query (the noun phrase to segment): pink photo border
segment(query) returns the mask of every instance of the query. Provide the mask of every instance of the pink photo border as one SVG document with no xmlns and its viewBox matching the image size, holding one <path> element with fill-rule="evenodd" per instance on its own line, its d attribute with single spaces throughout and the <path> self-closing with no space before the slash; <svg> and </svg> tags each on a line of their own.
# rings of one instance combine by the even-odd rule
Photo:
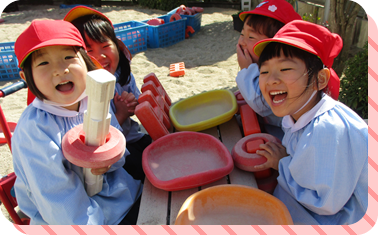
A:
<svg viewBox="0 0 378 235">
<path fill-rule="evenodd" d="M 0 231 L 6 234 L 67 235 L 65 234 L 78 235 L 94 234 L 97 235 L 115 235 L 119 234 L 138 235 L 187 235 L 191 234 L 208 235 L 236 235 L 243 234 L 256 235 L 283 234 L 295 235 L 295 234 L 318 235 L 338 234 L 339 235 L 378 234 L 378 229 L 376 225 L 378 210 L 378 156 L 373 153 L 378 153 L 378 122 L 374 122 L 378 115 L 378 80 L 378 33 L 377 26 L 374 19 L 378 19 L 378 15 L 375 10 L 378 5 L 376 1 L 366 0 L 355 0 L 364 8 L 368 15 L 368 57 L 369 73 L 368 79 L 369 85 L 368 97 L 369 123 L 369 186 L 368 190 L 369 196 L 369 204 L 367 214 L 358 222 L 349 226 L 301 226 L 297 225 L 291 226 L 253 226 L 249 225 L 237 226 L 230 225 L 216 226 L 170 226 L 166 225 L 124 226 L 41 226 L 21 226 L 10 223 L 4 216 L 0 215 Z M 1 0 L 0 5 L 1 12 L 10 3 L 15 0 Z"/>
</svg>

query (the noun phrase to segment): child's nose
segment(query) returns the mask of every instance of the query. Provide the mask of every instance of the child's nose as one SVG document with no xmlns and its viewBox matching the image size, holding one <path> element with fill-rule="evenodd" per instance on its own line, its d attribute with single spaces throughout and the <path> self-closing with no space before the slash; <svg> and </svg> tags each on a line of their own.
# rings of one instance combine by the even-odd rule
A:
<svg viewBox="0 0 378 235">
<path fill-rule="evenodd" d="M 63 63 L 60 63 L 56 65 L 54 69 L 54 76 L 61 76 L 65 74 L 69 73 L 69 69 L 68 66 Z"/>
<path fill-rule="evenodd" d="M 267 79 L 266 83 L 270 85 L 279 84 L 280 80 L 277 74 L 275 73 L 271 73 L 267 78 Z"/>
</svg>

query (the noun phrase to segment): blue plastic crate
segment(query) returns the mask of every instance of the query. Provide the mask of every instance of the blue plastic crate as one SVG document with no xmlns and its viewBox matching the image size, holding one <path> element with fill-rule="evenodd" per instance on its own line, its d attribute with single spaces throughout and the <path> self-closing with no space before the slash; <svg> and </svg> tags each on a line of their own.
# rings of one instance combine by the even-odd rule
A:
<svg viewBox="0 0 378 235">
<path fill-rule="evenodd" d="M 6 42 L 4 43 L 0 43 L 0 81 L 4 81 L 16 79 L 20 79 L 19 73 L 20 69 L 18 67 L 18 61 L 14 52 L 14 42 Z"/>
<path fill-rule="evenodd" d="M 119 39 L 124 43 L 132 54 L 147 50 L 147 29 L 148 25 L 144 23 L 136 21 L 127 21 L 129 22 L 117 23 L 119 24 L 114 24 L 114 28 L 116 36 Z"/>
<path fill-rule="evenodd" d="M 165 23 L 161 25 L 157 26 L 148 25 L 148 34 L 147 39 L 149 48 L 154 48 L 165 47 L 170 46 L 184 40 L 185 39 L 186 19 L 182 19 L 170 22 L 170 15 L 163 15 L 156 18 L 163 19 Z M 142 21 L 143 23 L 147 23 L 148 20 Z"/>
<path fill-rule="evenodd" d="M 186 24 L 186 26 L 191 26 L 195 31 L 193 34 L 189 32 L 189 35 L 190 37 L 196 34 L 201 29 L 202 13 L 197 13 L 194 15 L 179 15 L 183 18 L 187 19 Z M 172 15 L 176 12 L 179 7 L 176 8 L 167 13 L 167 15 Z"/>
</svg>

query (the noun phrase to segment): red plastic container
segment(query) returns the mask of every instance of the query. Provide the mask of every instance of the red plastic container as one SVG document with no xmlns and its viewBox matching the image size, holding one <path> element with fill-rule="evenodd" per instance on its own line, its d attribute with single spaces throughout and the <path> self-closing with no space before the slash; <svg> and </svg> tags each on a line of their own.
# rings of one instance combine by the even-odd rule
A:
<svg viewBox="0 0 378 235">
<path fill-rule="evenodd" d="M 234 94 L 236 98 L 239 109 L 240 109 L 240 106 L 247 104 L 242 95 L 240 92 L 241 91 L 237 91 L 235 92 L 234 93 Z"/>
<path fill-rule="evenodd" d="M 259 165 L 264 163 L 267 161 L 265 157 L 257 154 L 255 153 L 248 153 L 247 148 L 247 143 L 251 141 L 261 140 L 265 143 L 270 141 L 271 142 L 281 143 L 281 141 L 277 138 L 269 134 L 263 133 L 256 133 L 258 134 L 253 134 L 245 137 L 239 140 L 235 145 L 232 150 L 232 155 L 234 162 L 235 166 L 243 170 L 253 172 L 260 171 L 266 169 L 258 169 L 258 170 L 254 168 L 255 165 Z"/>
<path fill-rule="evenodd" d="M 168 191 L 174 191 L 187 189 L 196 187 L 210 183 L 220 179 L 230 173 L 233 169 L 234 164 L 231 156 L 228 150 L 219 140 L 212 136 L 207 134 L 195 132 L 184 131 L 178 132 L 164 136 L 155 141 L 146 148 L 143 153 L 142 164 L 146 176 L 155 187 Z"/>
<path fill-rule="evenodd" d="M 261 130 L 258 121 L 257 116 L 255 112 L 249 105 L 245 104 L 240 106 L 239 109 L 243 126 L 244 135 L 246 136 L 257 133 L 261 133 Z"/>
<path fill-rule="evenodd" d="M 123 135 L 119 130 L 112 126 L 111 125 L 109 129 L 109 133 L 106 138 L 106 143 L 100 146 L 87 146 L 85 143 L 85 133 L 83 130 L 83 124 L 80 124 L 69 130 L 64 136 L 62 140 L 62 148 L 64 157 L 70 162 L 78 166 L 86 168 L 99 168 L 106 167 L 113 164 L 119 160 L 123 155 L 125 151 L 126 141 Z"/>
<path fill-rule="evenodd" d="M 146 130 L 149 134 L 153 140 L 156 140 L 163 136 L 169 134 L 170 122 L 169 118 L 163 110 L 164 102 L 160 96 L 154 96 L 150 90 L 147 90 L 139 96 L 138 100 L 139 104 L 137 105 L 135 110 L 135 114 L 141 122 Z"/>
</svg>

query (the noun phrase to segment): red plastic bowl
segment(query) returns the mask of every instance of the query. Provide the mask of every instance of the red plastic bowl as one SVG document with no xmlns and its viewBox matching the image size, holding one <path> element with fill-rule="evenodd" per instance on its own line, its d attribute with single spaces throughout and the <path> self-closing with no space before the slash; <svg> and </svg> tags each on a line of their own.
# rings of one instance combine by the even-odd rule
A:
<svg viewBox="0 0 378 235">
<path fill-rule="evenodd" d="M 230 173 L 233 169 L 233 161 L 229 151 L 220 141 L 211 135 L 195 132 L 184 131 L 178 132 L 164 136 L 155 141 L 145 149 L 143 153 L 142 164 L 146 176 L 155 187 L 168 191 L 174 191 L 187 189 L 196 187 L 210 183 L 220 179 Z"/>
</svg>

